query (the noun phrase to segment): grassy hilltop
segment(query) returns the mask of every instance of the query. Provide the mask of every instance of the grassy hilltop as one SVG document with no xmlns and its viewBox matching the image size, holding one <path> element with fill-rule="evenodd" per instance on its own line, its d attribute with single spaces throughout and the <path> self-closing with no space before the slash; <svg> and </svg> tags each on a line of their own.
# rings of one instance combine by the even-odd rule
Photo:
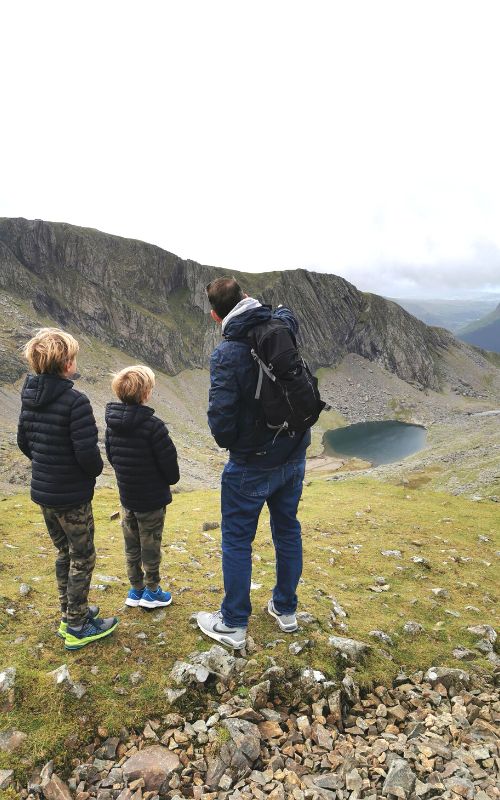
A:
<svg viewBox="0 0 500 800">
<path fill-rule="evenodd" d="M 343 632 L 330 626 L 333 596 L 347 612 L 348 635 L 372 644 L 372 652 L 358 669 L 358 679 L 365 685 L 388 681 L 403 667 L 409 671 L 436 664 L 463 665 L 451 655 L 457 645 L 473 646 L 475 640 L 466 627 L 484 622 L 495 626 L 498 588 L 498 504 L 488 501 L 477 502 L 407 485 L 384 483 L 361 476 L 340 481 L 314 477 L 306 486 L 300 509 L 305 552 L 303 581 L 300 590 L 300 609 L 311 613 L 318 621 L 287 638 L 264 611 L 273 583 L 274 565 L 267 510 L 263 514 L 254 548 L 254 611 L 249 631 L 256 644 L 248 682 L 269 665 L 271 656 L 286 666 L 314 666 L 335 679 L 342 669 L 328 644 L 329 635 Z M 0 766 L 16 766 L 20 775 L 33 763 L 55 756 L 59 764 L 67 763 L 83 743 L 90 741 L 98 724 L 115 733 L 123 726 L 136 727 L 168 709 L 164 689 L 170 685 L 169 672 L 175 660 L 185 658 L 192 650 L 211 646 L 189 622 L 193 611 L 218 608 L 221 598 L 220 530 L 202 533 L 202 522 L 219 520 L 219 496 L 216 489 L 177 493 L 168 511 L 163 548 L 162 575 L 174 594 L 174 604 L 163 612 L 150 613 L 123 607 L 127 587 L 120 522 L 109 518 L 119 507 L 115 490 L 99 489 L 95 498 L 97 560 L 90 600 L 99 603 L 104 614 L 118 613 L 121 620 L 117 633 L 107 641 L 75 653 L 66 652 L 54 633 L 58 622 L 57 594 L 53 574 L 54 553 L 39 511 L 24 493 L 6 498 L 0 505 L 0 577 L 0 668 L 17 667 L 14 710 L 1 716 L 0 728 L 15 728 L 28 734 L 24 747 L 14 754 L 0 753 Z M 81 700 L 54 686 L 46 673 L 67 662 L 73 680 L 82 682 L 88 691 Z M 425 630 L 414 638 L 404 633 L 403 626 L 409 619 L 420 623 Z M 390 634 L 394 644 L 387 647 L 369 635 L 374 628 Z M 290 642 L 311 642 L 297 657 L 288 652 Z M 372 592 L 377 575 L 385 577 L 389 590 Z M 489 669 L 492 665 L 478 653 L 475 665 Z M 19 592 L 21 581 L 33 587 L 25 598 Z M 381 550 L 400 550 L 400 557 L 382 555 Z M 433 595 L 432 588 L 447 590 L 444 598 Z M 425 556 L 424 565 L 411 561 L 417 555 Z M 196 692 L 183 704 L 199 702 Z"/>
</svg>

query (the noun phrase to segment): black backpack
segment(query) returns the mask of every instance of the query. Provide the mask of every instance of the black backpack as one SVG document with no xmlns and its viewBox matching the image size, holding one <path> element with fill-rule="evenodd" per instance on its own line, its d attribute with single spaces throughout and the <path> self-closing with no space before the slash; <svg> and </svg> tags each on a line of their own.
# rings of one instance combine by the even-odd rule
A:
<svg viewBox="0 0 500 800">
<path fill-rule="evenodd" d="M 255 399 L 261 402 L 264 419 L 268 427 L 279 431 L 284 430 L 304 432 L 313 425 L 326 405 L 320 398 L 317 379 L 313 376 L 307 364 L 299 354 L 295 338 L 289 327 L 283 320 L 273 318 L 253 328 L 247 336 L 251 346 L 251 354 L 258 366 L 259 370 Z"/>
</svg>

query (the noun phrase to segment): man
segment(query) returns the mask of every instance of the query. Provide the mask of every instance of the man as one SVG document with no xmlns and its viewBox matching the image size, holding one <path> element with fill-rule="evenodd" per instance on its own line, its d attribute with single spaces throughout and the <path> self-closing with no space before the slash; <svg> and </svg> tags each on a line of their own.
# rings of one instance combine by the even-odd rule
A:
<svg viewBox="0 0 500 800">
<path fill-rule="evenodd" d="M 306 449 L 310 443 L 310 428 L 304 433 L 271 430 L 264 422 L 260 400 L 255 399 L 258 369 L 252 356 L 248 333 L 255 327 L 274 317 L 284 321 L 294 335 L 298 333 L 298 323 L 291 311 L 281 306 L 275 311 L 244 294 L 234 278 L 225 277 L 214 280 L 207 286 L 207 295 L 212 308 L 211 317 L 222 326 L 223 341 L 217 346 L 211 357 L 208 420 L 211 431 L 218 445 L 229 450 L 229 459 L 223 471 L 221 482 L 222 545 L 225 596 L 220 610 L 214 613 L 200 612 L 197 617 L 198 625 L 205 634 L 236 649 L 244 648 L 248 621 L 252 609 L 250 599 L 252 544 L 263 505 L 267 501 L 276 556 L 276 583 L 267 610 L 277 621 L 282 632 L 297 631 L 296 609 L 297 605 L 296 589 L 302 572 L 302 550 L 301 529 L 297 513 L 304 478 Z"/>
</svg>

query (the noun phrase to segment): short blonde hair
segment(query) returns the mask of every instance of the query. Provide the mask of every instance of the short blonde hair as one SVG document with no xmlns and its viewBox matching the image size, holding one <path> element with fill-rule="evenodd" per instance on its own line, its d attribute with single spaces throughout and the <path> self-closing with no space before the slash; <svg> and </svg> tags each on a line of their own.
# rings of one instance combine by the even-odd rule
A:
<svg viewBox="0 0 500 800">
<path fill-rule="evenodd" d="M 114 375 L 112 381 L 112 390 L 123 403 L 130 404 L 141 403 L 152 391 L 155 385 L 155 374 L 150 368 L 144 365 L 135 365 L 124 368 Z"/>
<path fill-rule="evenodd" d="M 66 364 L 73 361 L 79 351 L 79 345 L 76 339 L 70 334 L 58 328 L 41 328 L 36 333 L 27 343 L 23 349 L 23 354 L 32 370 L 36 373 L 60 374 L 64 372 Z"/>
</svg>

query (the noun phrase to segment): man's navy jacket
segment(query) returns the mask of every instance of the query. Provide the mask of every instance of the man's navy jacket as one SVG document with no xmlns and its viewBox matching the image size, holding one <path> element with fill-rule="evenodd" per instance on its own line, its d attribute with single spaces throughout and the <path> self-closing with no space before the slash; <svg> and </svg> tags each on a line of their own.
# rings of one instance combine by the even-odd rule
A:
<svg viewBox="0 0 500 800">
<path fill-rule="evenodd" d="M 306 449 L 310 442 L 310 431 L 292 436 L 287 433 L 276 436 L 276 432 L 266 427 L 262 415 L 261 402 L 254 398 L 258 376 L 258 369 L 250 352 L 251 347 L 246 337 L 251 329 L 273 317 L 281 319 L 287 324 L 294 335 L 298 333 L 298 321 L 289 309 L 281 307 L 273 312 L 269 306 L 259 306 L 250 309 L 228 320 L 223 333 L 224 339 L 213 352 L 210 361 L 210 375 L 211 383 L 209 396 L 208 421 L 211 432 L 219 446 L 230 451 L 230 459 L 237 462 L 272 467 L 282 464 L 289 460 L 300 460 L 304 458 Z"/>
</svg>

